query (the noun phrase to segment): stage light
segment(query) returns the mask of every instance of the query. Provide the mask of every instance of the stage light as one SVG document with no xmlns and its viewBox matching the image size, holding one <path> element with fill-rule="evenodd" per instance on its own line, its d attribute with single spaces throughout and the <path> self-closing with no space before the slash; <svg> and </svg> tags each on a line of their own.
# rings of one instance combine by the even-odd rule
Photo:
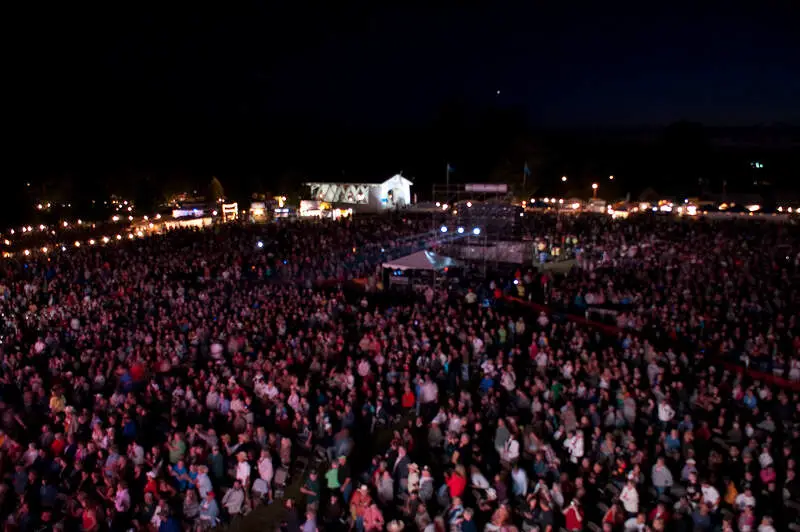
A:
<svg viewBox="0 0 800 532">
<path fill-rule="evenodd" d="M 481 229 L 477 227 L 474 227 L 472 231 L 473 235 L 477 236 L 481 234 Z"/>
<path fill-rule="evenodd" d="M 264 243 L 262 241 L 258 241 L 257 243 L 257 247 L 260 249 L 264 247 Z"/>
<path fill-rule="evenodd" d="M 459 234 L 463 234 L 464 232 L 464 228 L 462 227 L 458 227 L 457 231 Z"/>
<path fill-rule="evenodd" d="M 441 226 L 440 231 L 442 233 L 447 233 L 448 229 L 446 226 Z"/>
</svg>

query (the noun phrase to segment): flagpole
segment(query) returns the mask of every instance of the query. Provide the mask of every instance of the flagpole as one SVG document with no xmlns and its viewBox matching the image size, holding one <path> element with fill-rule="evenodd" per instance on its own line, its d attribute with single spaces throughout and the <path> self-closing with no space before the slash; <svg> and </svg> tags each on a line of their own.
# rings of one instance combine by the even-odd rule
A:
<svg viewBox="0 0 800 532">
<path fill-rule="evenodd" d="M 450 168 L 449 161 L 446 165 L 446 184 L 447 192 L 449 195 L 449 182 Z"/>
</svg>

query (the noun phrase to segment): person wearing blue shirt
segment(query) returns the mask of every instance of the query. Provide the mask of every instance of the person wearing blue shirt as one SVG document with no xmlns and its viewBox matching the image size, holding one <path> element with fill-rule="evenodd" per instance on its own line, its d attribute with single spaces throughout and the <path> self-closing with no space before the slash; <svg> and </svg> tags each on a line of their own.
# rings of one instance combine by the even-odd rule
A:
<svg viewBox="0 0 800 532">
<path fill-rule="evenodd" d="M 183 460 L 179 460 L 176 464 L 172 466 L 170 474 L 174 477 L 177 484 L 178 489 L 182 492 L 186 490 L 189 484 L 189 480 L 188 471 Z"/>
</svg>

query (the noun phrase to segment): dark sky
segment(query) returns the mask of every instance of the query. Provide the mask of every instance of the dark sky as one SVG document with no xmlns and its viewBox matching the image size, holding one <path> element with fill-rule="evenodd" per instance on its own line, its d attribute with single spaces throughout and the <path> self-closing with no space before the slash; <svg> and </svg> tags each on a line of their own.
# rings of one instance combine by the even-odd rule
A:
<svg viewBox="0 0 800 532">
<path fill-rule="evenodd" d="M 625 9 L 615 2 L 524 2 L 528 7 L 502 7 L 524 3 L 472 2 L 486 7 L 438 8 L 382 7 L 389 2 L 365 2 L 356 7 L 315 7 L 299 2 L 271 3 L 284 7 L 230 7 L 238 2 L 207 3 L 222 8 L 161 11 L 109 2 L 104 9 L 63 8 L 18 14 L 6 21 L 13 37 L 5 79 L 14 97 L 6 99 L 8 123 L 21 147 L 68 149 L 157 137 L 178 143 L 209 131 L 231 130 L 231 135 L 245 135 L 249 130 L 266 131 L 290 123 L 299 129 L 370 129 L 429 125 L 445 105 L 519 107 L 533 126 L 559 127 L 664 124 L 683 119 L 722 125 L 796 121 L 800 116 L 800 17 L 797 2 L 754 1 L 748 9 L 733 8 L 729 2 L 691 2 L 709 7 L 682 8 L 678 2 L 657 10 L 647 1 Z M 536 7 L 548 3 L 560 8 Z"/>
</svg>

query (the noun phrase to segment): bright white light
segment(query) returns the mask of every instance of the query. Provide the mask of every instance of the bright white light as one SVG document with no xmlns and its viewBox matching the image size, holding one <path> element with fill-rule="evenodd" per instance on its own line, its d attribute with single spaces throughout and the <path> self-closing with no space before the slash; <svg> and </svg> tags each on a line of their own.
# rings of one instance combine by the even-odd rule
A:
<svg viewBox="0 0 800 532">
<path fill-rule="evenodd" d="M 42 247 L 41 252 L 42 250 L 42 253 L 46 254 L 48 252 L 48 248 L 46 247 Z"/>
<path fill-rule="evenodd" d="M 562 176 L 561 179 L 562 182 L 566 182 L 567 180 L 567 176 Z"/>
<path fill-rule="evenodd" d="M 218 215 L 218 211 L 217 210 L 213 210 L 212 213 L 213 216 L 217 216 Z"/>
<path fill-rule="evenodd" d="M 475 235 L 477 236 L 481 234 L 481 229 L 477 227 L 474 227 L 472 231 L 473 235 Z"/>
<path fill-rule="evenodd" d="M 119 217 L 118 215 L 114 215 L 112 218 L 112 221 L 116 222 L 119 221 Z"/>
<path fill-rule="evenodd" d="M 264 247 L 264 243 L 262 241 L 258 241 L 257 243 L 257 247 L 259 248 L 263 248 Z"/>
<path fill-rule="evenodd" d="M 67 247 L 62 245 L 61 249 L 62 251 L 66 251 L 67 248 L 65 248 Z"/>
<path fill-rule="evenodd" d="M 466 205 L 467 205 L 468 208 L 471 208 L 473 204 L 472 203 L 471 201 L 468 201 Z"/>
<path fill-rule="evenodd" d="M 459 234 L 463 234 L 464 233 L 464 229 L 463 227 L 459 227 L 458 226 L 457 231 Z"/>
<path fill-rule="evenodd" d="M 746 207 L 748 211 L 753 212 L 760 210 L 761 206 L 756 204 L 752 205 L 750 205 Z"/>
<path fill-rule="evenodd" d="M 156 216 L 156 219 L 160 219 L 161 217 L 160 213 L 159 215 L 158 213 Z"/>
<path fill-rule="evenodd" d="M 614 180 L 614 176 L 612 175 L 610 175 L 609 178 L 609 180 Z"/>
<path fill-rule="evenodd" d="M 524 213 L 520 212 L 519 215 L 520 217 L 524 217 Z"/>
<path fill-rule="evenodd" d="M 563 198 L 561 199 L 559 199 L 558 202 L 559 204 L 563 204 L 564 202 Z"/>
<path fill-rule="evenodd" d="M 104 243 L 108 243 L 110 239 L 108 238 L 110 237 L 104 236 L 102 239 L 102 240 Z"/>
<path fill-rule="evenodd" d="M 30 250 L 26 250 L 28 249 L 24 250 L 24 255 L 26 255 L 26 256 L 30 255 Z"/>
<path fill-rule="evenodd" d="M 45 226 L 43 224 L 39 226 L 40 231 L 41 230 L 45 230 Z"/>
<path fill-rule="evenodd" d="M 448 229 L 446 226 L 441 226 L 440 231 L 442 233 L 447 233 Z"/>
<path fill-rule="evenodd" d="M 519 280 L 518 279 L 514 279 L 513 283 L 514 285 L 518 285 L 519 284 Z"/>
<path fill-rule="evenodd" d="M 133 233 L 129 233 L 128 236 L 129 239 L 133 239 L 135 238 Z"/>
<path fill-rule="evenodd" d="M 133 216 L 129 216 L 128 218 L 130 222 L 131 221 L 133 220 Z"/>
<path fill-rule="evenodd" d="M 68 227 L 68 222 L 64 221 L 62 225 L 64 226 L 62 227 L 66 227 L 64 228 Z"/>
<path fill-rule="evenodd" d="M 448 204 L 443 204 L 442 206 L 442 210 L 448 210 L 449 206 Z"/>
<path fill-rule="evenodd" d="M 75 241 L 74 245 L 76 246 L 74 247 L 80 247 L 81 245 L 82 244 L 78 241 Z"/>
<path fill-rule="evenodd" d="M 436 207 L 441 207 L 441 203 L 440 202 L 436 202 Z"/>
<path fill-rule="evenodd" d="M 94 239 L 90 239 L 89 242 L 90 245 L 94 245 L 96 243 Z"/>
<path fill-rule="evenodd" d="M 660 208 L 661 212 L 672 212 L 672 206 L 668 205 L 662 205 Z"/>
<path fill-rule="evenodd" d="M 598 185 L 597 183 L 593 183 L 591 187 L 593 190 L 597 190 L 598 189 Z"/>
</svg>

